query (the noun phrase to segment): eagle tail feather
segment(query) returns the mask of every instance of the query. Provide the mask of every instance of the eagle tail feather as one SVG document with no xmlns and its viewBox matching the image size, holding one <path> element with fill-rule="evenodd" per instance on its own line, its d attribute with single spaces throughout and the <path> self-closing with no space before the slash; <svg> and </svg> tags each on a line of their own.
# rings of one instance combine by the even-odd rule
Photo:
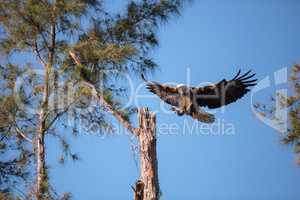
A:
<svg viewBox="0 0 300 200">
<path fill-rule="evenodd" d="M 212 123 L 216 120 L 215 119 L 214 115 L 213 115 L 209 113 L 197 112 L 193 112 L 191 116 L 192 118 L 205 123 Z"/>
</svg>

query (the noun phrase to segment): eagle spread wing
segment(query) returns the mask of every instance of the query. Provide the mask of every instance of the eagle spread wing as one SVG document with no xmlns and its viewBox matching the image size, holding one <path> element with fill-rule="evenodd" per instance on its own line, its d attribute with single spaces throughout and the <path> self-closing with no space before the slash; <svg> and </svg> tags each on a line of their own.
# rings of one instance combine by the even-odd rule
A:
<svg viewBox="0 0 300 200">
<path fill-rule="evenodd" d="M 151 82 L 146 80 L 142 74 L 142 78 L 147 82 L 147 89 L 151 92 L 157 95 L 161 99 L 167 103 L 173 106 L 179 106 L 179 95 L 177 90 L 176 87 L 169 86 L 164 84 L 162 84 L 152 81 Z"/>
<path fill-rule="evenodd" d="M 147 89 L 149 89 L 149 91 L 159 96 L 160 98 L 161 99 L 167 103 L 173 106 L 179 106 L 179 102 L 178 101 L 179 95 L 175 87 L 173 87 L 155 82 L 149 82 L 147 85 Z"/>
<path fill-rule="evenodd" d="M 224 79 L 216 84 L 208 86 L 196 88 L 193 89 L 194 99 L 198 105 L 203 107 L 207 106 L 209 108 L 218 108 L 236 101 L 242 97 L 251 90 L 247 87 L 255 86 L 257 79 L 252 79 L 256 74 L 251 74 L 251 70 L 241 76 L 241 69 L 234 78 L 228 81 Z"/>
</svg>

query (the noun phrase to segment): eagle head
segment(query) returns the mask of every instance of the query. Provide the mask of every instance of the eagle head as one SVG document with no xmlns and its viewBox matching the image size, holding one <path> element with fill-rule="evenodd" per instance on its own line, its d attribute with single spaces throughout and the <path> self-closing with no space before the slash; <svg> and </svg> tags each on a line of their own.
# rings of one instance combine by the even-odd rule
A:
<svg viewBox="0 0 300 200">
<path fill-rule="evenodd" d="M 186 85 L 182 84 L 178 84 L 176 87 L 177 90 L 180 95 L 187 95 L 189 90 L 189 89 Z"/>
</svg>

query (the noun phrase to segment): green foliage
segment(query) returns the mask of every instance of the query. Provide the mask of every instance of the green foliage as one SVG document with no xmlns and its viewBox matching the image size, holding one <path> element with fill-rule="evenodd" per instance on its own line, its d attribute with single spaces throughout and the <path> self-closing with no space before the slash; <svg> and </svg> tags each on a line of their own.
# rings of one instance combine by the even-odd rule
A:
<svg viewBox="0 0 300 200">
<path fill-rule="evenodd" d="M 293 90 L 293 94 L 287 98 L 287 103 L 286 107 L 290 108 L 289 113 L 290 126 L 288 130 L 287 136 L 282 139 L 283 143 L 288 144 L 293 144 L 295 148 L 295 152 L 298 154 L 300 153 L 299 148 L 300 150 L 300 86 L 299 88 L 300 80 L 299 76 L 300 72 L 300 65 L 294 65 L 292 69 L 292 74 L 291 72 L 290 80 Z M 300 164 L 300 159 L 299 157 L 298 163 Z"/>
<path fill-rule="evenodd" d="M 289 97 L 278 96 L 281 107 L 288 109 L 288 128 L 286 133 L 282 133 L 282 144 L 289 144 L 293 146 L 296 154 L 300 154 L 300 65 L 294 65 L 291 69 L 289 80 L 290 88 L 292 93 Z M 272 96 L 271 103 L 265 104 L 255 104 L 256 109 L 264 115 L 270 117 L 274 121 L 278 123 L 283 123 L 281 119 L 276 118 L 275 113 L 275 107 L 271 104 L 273 104 L 275 100 Z M 297 163 L 300 165 L 300 157 L 298 157 Z"/>
<path fill-rule="evenodd" d="M 8 194 L 2 193 L 0 191 L 0 199 L 3 200 L 22 200 L 18 198 L 16 198 Z"/>
<path fill-rule="evenodd" d="M 19 69 L 13 65 L 9 64 L 4 67 L 0 67 L 0 76 L 1 80 L 0 89 L 1 87 L 0 94 L 0 191 L 5 192 L 6 194 L 15 192 L 18 185 L 25 180 L 29 180 L 29 172 L 27 167 L 31 161 L 32 155 L 26 144 L 21 137 L 17 133 L 16 128 L 19 128 L 16 123 L 17 120 L 25 120 L 27 116 L 18 107 L 16 103 L 15 92 L 14 94 L 13 90 L 17 76 L 21 74 L 22 70 Z M 20 90 L 20 94 L 24 99 L 24 93 Z M 25 129 L 25 126 L 21 127 Z"/>
<path fill-rule="evenodd" d="M 2 0 L 0 6 L 0 19 L 2 28 L 5 30 L 6 36 L 0 44 L 7 54 L 14 50 L 21 50 L 30 49 L 38 43 L 41 49 L 48 48 L 50 47 L 50 38 L 51 38 L 49 29 L 54 22 L 57 26 L 57 34 L 60 33 L 67 34 L 79 29 L 80 23 L 79 18 L 87 14 L 90 8 L 98 9 L 101 5 L 99 1 L 93 0 L 58 0 L 54 1 L 40 0 L 28 0 L 24 1 L 14 0 Z M 64 39 L 62 39 L 57 41 L 57 50 L 64 46 Z"/>
</svg>

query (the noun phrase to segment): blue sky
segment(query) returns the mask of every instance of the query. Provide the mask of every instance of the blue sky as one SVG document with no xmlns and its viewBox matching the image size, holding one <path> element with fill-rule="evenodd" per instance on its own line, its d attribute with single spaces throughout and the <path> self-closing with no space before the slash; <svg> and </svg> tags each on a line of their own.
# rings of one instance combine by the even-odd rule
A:
<svg viewBox="0 0 300 200">
<path fill-rule="evenodd" d="M 250 94 L 245 98 L 227 107 L 225 112 L 220 111 L 215 115 L 226 124 L 234 124 L 234 135 L 202 135 L 194 131 L 190 134 L 184 136 L 184 122 L 194 124 L 190 118 L 167 114 L 158 111 L 157 118 L 158 127 L 162 124 L 177 124 L 179 128 L 175 134 L 160 134 L 158 138 L 158 152 L 160 185 L 163 193 L 162 200 L 180 200 L 184 199 L 195 200 L 201 199 L 206 200 L 270 200 L 300 200 L 300 168 L 296 166 L 292 148 L 280 144 L 278 133 L 255 118 L 251 110 Z M 272 75 L 276 71 L 284 67 L 290 66 L 300 60 L 300 13 L 300 2 L 296 0 L 246 0 L 242 1 L 232 0 L 223 1 L 211 0 L 197 0 L 192 4 L 185 7 L 181 17 L 176 17 L 168 24 L 163 26 L 159 33 L 160 47 L 155 50 L 153 54 L 159 64 L 160 69 L 149 78 L 164 82 L 187 82 L 187 67 L 191 72 L 191 84 L 196 85 L 202 82 L 215 82 L 225 78 L 231 78 L 240 68 L 245 70 L 251 69 L 256 72 L 259 79 Z M 139 173 L 133 157 L 128 136 L 120 135 L 103 137 L 99 136 L 89 136 L 83 134 L 71 142 L 74 151 L 80 154 L 81 160 L 75 163 L 69 162 L 64 166 L 57 164 L 58 148 L 54 140 L 48 139 L 48 154 L 47 161 L 51 168 L 50 175 L 56 189 L 60 192 L 72 192 L 75 200 L 85 199 L 90 200 L 108 199 L 106 200 L 132 199 L 132 192 L 130 187 L 138 178 Z M 140 100 L 140 106 L 147 106 L 154 111 L 159 108 L 160 102 L 158 98 Z M 277 86 L 254 95 L 255 100 L 273 94 Z M 121 9 L 125 1 L 117 0 L 111 0 L 111 7 L 115 9 Z M 144 88 L 141 93 L 148 94 Z"/>
</svg>

